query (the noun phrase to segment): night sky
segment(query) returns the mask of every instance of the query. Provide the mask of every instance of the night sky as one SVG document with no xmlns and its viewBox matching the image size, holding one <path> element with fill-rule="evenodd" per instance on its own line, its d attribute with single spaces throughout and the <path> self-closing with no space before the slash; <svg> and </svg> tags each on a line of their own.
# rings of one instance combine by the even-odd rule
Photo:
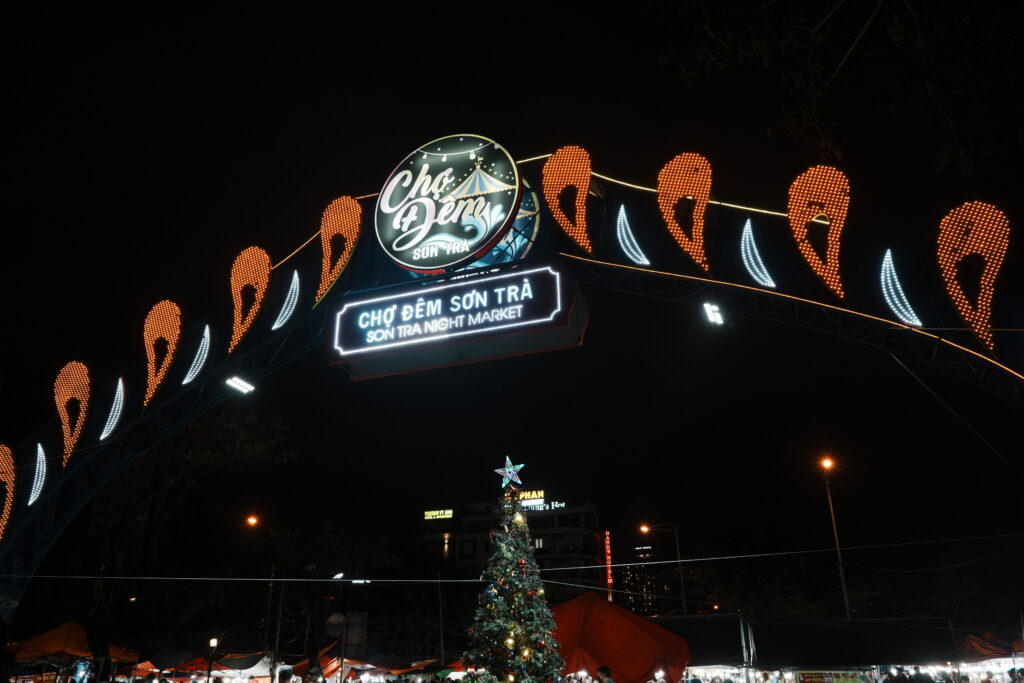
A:
<svg viewBox="0 0 1024 683">
<path fill-rule="evenodd" d="M 459 15 L 395 20 L 389 10 L 328 17 L 211 10 L 207 15 L 122 17 L 90 9 L 21 15 L 5 29 L 7 163 L 2 355 L 0 441 L 15 446 L 53 413 L 52 380 L 68 360 L 87 362 L 95 378 L 108 377 L 142 357 L 141 324 L 151 305 L 166 297 L 180 303 L 186 324 L 229 301 L 228 277 L 235 254 L 256 243 L 279 259 L 316 232 L 323 208 L 337 196 L 375 193 L 396 163 L 424 141 L 463 131 L 492 137 L 523 159 L 573 143 L 589 149 L 596 171 L 652 187 L 663 163 L 685 150 L 703 153 L 713 163 L 715 199 L 783 211 L 791 179 L 814 163 L 834 163 L 847 173 L 854 191 L 846 234 L 890 236 L 911 258 L 902 274 L 914 287 L 932 279 L 937 222 L 949 209 L 973 198 L 993 202 L 1009 216 L 1013 232 L 1006 273 L 1021 265 L 1020 127 L 987 133 L 1000 144 L 965 172 L 954 163 L 936 164 L 941 148 L 970 131 L 935 132 L 906 107 L 883 113 L 894 84 L 848 83 L 863 99 L 831 104 L 822 114 L 844 145 L 838 162 L 818 145 L 782 130 L 768 134 L 785 96 L 759 69 L 711 71 L 691 84 L 670 57 L 679 46 L 664 6 L 652 4 L 627 15 L 574 23 L 576 12 L 517 8 L 497 24 Z M 832 488 L 844 546 L 1023 533 L 1021 409 L 975 385 L 907 360 L 917 379 L 882 350 L 726 311 L 727 325 L 711 327 L 696 308 L 585 288 L 592 319 L 584 347 L 354 383 L 322 353 L 310 354 L 224 409 L 285 418 L 297 461 L 278 470 L 231 473 L 209 483 L 225 525 L 255 510 L 281 528 L 340 518 L 354 534 L 401 537 L 399 526 L 418 524 L 422 510 L 496 497 L 503 457 L 525 463 L 524 482 L 569 503 L 591 501 L 624 549 L 640 521 L 677 523 L 685 555 L 717 555 L 828 548 L 833 540 L 817 458 L 828 452 L 839 462 Z M 1024 544 L 1021 536 L 850 554 L 851 565 L 914 570 L 971 560 Z M 1019 291 L 1016 303 L 1000 309 L 1006 327 L 1023 327 Z M 847 277 L 877 278 L 876 262 L 850 264 Z M 1024 558 L 1020 547 L 994 561 L 1005 567 Z M 853 58 L 851 80 L 871 72 Z M 977 69 L 992 58 L 979 48 Z"/>
</svg>

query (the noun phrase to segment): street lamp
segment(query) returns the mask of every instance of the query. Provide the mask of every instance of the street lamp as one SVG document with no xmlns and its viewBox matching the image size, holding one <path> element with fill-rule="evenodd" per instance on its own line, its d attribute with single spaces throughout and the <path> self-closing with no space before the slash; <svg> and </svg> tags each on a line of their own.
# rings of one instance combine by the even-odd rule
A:
<svg viewBox="0 0 1024 683">
<path fill-rule="evenodd" d="M 642 533 L 646 534 L 655 531 L 672 531 L 675 541 L 677 568 L 679 579 L 682 604 L 684 614 L 688 614 L 688 610 L 683 569 L 681 559 L 680 547 L 678 533 L 678 528 L 675 524 L 664 523 L 652 525 L 642 524 L 639 528 Z"/>
<path fill-rule="evenodd" d="M 835 513 L 830 491 L 830 485 L 829 476 L 836 463 L 829 457 L 823 457 L 820 461 L 820 465 L 824 473 L 826 491 L 832 525 L 837 555 L 837 561 L 845 610 L 845 615 L 847 620 L 851 620 L 851 613 L 839 540 L 838 535 Z"/>
<path fill-rule="evenodd" d="M 250 515 L 245 519 L 246 524 L 250 527 L 254 527 L 258 525 L 260 520 L 258 516 L 254 515 Z"/>
<path fill-rule="evenodd" d="M 206 682 L 209 683 L 211 678 L 213 661 L 219 642 L 218 638 L 214 637 L 209 639 L 210 652 L 208 660 L 208 666 L 206 678 Z"/>
</svg>

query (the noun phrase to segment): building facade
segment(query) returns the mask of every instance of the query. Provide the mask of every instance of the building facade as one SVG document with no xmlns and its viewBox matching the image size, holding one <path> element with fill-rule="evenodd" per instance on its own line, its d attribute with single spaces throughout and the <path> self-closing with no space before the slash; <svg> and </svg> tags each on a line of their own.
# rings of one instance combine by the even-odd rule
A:
<svg viewBox="0 0 1024 683">
<path fill-rule="evenodd" d="M 605 590 L 604 542 L 596 506 L 588 502 L 578 505 L 546 499 L 543 491 L 524 491 L 523 502 L 533 543 L 535 558 L 543 573 L 548 601 L 558 603 L 576 596 L 586 590 Z M 462 506 L 423 511 L 422 549 L 444 575 L 454 578 L 478 578 L 483 571 L 493 550 L 489 536 L 491 530 L 497 526 L 500 515 L 497 501 L 466 503 Z"/>
</svg>

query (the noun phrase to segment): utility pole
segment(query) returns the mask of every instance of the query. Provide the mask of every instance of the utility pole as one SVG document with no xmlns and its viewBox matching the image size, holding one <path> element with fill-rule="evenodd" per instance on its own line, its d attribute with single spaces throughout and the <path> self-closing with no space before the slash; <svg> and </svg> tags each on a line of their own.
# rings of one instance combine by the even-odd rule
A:
<svg viewBox="0 0 1024 683">
<path fill-rule="evenodd" d="M 845 610 L 845 616 L 847 620 L 851 620 L 851 613 L 839 540 L 838 535 L 836 519 L 830 489 L 829 474 L 834 465 L 834 461 L 830 458 L 825 457 L 821 461 L 821 466 L 825 473 L 825 485 L 836 549 L 838 567 Z"/>
<path fill-rule="evenodd" d="M 438 576 L 438 582 L 439 618 L 440 659 L 440 664 L 443 666 L 445 662 L 444 641 L 443 633 L 444 629 L 443 604 L 441 582 L 441 576 L 439 571 Z"/>
</svg>

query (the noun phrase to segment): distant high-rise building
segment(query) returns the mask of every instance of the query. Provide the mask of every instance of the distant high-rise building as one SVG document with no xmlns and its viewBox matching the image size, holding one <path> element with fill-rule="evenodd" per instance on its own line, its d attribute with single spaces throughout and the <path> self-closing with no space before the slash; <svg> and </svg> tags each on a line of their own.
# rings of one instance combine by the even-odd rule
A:
<svg viewBox="0 0 1024 683">
<path fill-rule="evenodd" d="M 607 589 L 605 576 L 603 534 L 600 530 L 597 507 L 590 503 L 572 505 L 544 498 L 544 491 L 525 491 L 524 505 L 538 565 L 543 570 L 561 567 L 574 568 L 555 572 L 546 572 L 543 578 L 562 583 L 548 585 L 546 591 L 548 600 L 556 603 L 575 597 L 585 590 L 603 591 Z M 424 511 L 422 540 L 425 553 L 441 571 L 452 577 L 475 578 L 481 574 L 492 552 L 489 533 L 499 522 L 497 500 L 488 502 L 468 503 L 461 506 Z"/>
<path fill-rule="evenodd" d="M 678 596 L 679 587 L 675 565 L 668 564 L 649 564 L 659 561 L 659 556 L 655 545 L 648 544 L 634 546 L 629 556 L 628 563 L 620 572 L 622 591 L 616 601 L 623 606 L 640 615 L 645 616 L 669 613 L 680 607 Z"/>
</svg>

